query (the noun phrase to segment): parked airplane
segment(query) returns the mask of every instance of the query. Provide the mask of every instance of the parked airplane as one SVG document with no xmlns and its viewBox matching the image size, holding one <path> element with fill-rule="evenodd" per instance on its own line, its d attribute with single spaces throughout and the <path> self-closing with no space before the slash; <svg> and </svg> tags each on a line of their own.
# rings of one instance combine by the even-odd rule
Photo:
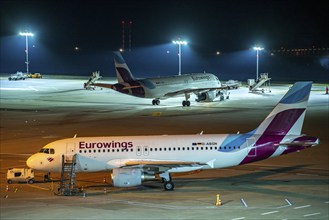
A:
<svg viewBox="0 0 329 220">
<path fill-rule="evenodd" d="M 243 134 L 207 134 L 185 135 L 141 136 L 90 137 L 79 137 L 64 139 L 52 142 L 43 147 L 41 151 L 31 156 L 27 161 L 28 167 L 41 171 L 52 172 L 61 172 L 62 166 L 62 161 L 75 155 L 76 159 L 75 172 L 83 172 L 112 171 L 112 178 L 114 187 L 127 187 L 141 185 L 144 180 L 163 180 L 165 190 L 174 190 L 174 185 L 171 177 L 171 173 L 188 172 L 206 169 L 215 169 L 241 165 L 282 155 L 302 150 L 319 144 L 319 139 L 301 134 L 302 127 L 312 84 L 312 82 L 296 82 L 260 125 L 253 131 Z"/>
<path fill-rule="evenodd" d="M 188 100 L 193 92 L 197 97 L 196 101 L 212 101 L 216 98 L 221 95 L 223 96 L 221 91 L 227 87 L 221 85 L 221 83 L 217 77 L 210 73 L 195 73 L 171 76 L 154 78 L 136 79 L 128 67 L 120 53 L 121 52 L 114 52 L 114 59 L 116 72 L 118 83 L 114 84 L 94 83 L 93 86 L 109 88 L 125 94 L 143 98 L 152 98 L 152 105 L 160 105 L 160 99 L 164 99 L 179 95 L 185 95 L 185 99 L 182 103 L 183 106 L 190 106 L 190 101 Z"/>
</svg>

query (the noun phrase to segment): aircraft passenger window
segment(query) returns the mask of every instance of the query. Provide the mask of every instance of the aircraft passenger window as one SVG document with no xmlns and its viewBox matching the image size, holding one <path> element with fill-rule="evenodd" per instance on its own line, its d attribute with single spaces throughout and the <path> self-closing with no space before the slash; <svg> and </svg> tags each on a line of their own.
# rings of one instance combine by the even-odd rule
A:
<svg viewBox="0 0 329 220">
<path fill-rule="evenodd" d="M 198 146 L 197 148 L 196 146 L 196 150 L 199 150 Z"/>
<path fill-rule="evenodd" d="M 189 150 L 189 147 L 187 147 L 187 150 Z"/>
<path fill-rule="evenodd" d="M 205 147 L 206 150 L 208 150 L 208 147 Z"/>
<path fill-rule="evenodd" d="M 180 147 L 178 147 L 178 150 L 180 150 Z"/>
<path fill-rule="evenodd" d="M 117 153 L 118 152 L 121 150 L 117 149 Z"/>
<path fill-rule="evenodd" d="M 226 149 L 226 146 L 223 148 Z"/>
<path fill-rule="evenodd" d="M 190 148 L 193 150 L 194 150 L 194 147 Z"/>
<path fill-rule="evenodd" d="M 112 152 L 115 152 L 115 149 L 112 149 Z"/>
<path fill-rule="evenodd" d="M 110 152 L 110 149 L 106 150 L 109 152 Z"/>
<path fill-rule="evenodd" d="M 168 148 L 168 151 L 171 151 L 171 148 Z"/>
<path fill-rule="evenodd" d="M 210 147 L 210 150 L 212 150 L 212 147 Z"/>
<path fill-rule="evenodd" d="M 156 151 L 157 151 L 157 148 L 153 149 Z"/>
<path fill-rule="evenodd" d="M 131 148 L 131 152 L 133 152 L 133 148 Z"/>
<path fill-rule="evenodd" d="M 146 152 L 148 150 L 146 146 L 144 149 Z"/>
<path fill-rule="evenodd" d="M 54 149 L 50 149 L 50 154 L 54 154 L 55 153 Z"/>
<path fill-rule="evenodd" d="M 164 148 L 164 151 L 166 151 L 166 148 Z"/>
<path fill-rule="evenodd" d="M 138 153 L 140 150 L 140 148 L 138 148 Z"/>
<path fill-rule="evenodd" d="M 154 149 L 150 148 L 150 152 L 151 151 Z"/>
<path fill-rule="evenodd" d="M 106 152 L 105 148 L 104 150 L 103 148 L 103 152 Z"/>
<path fill-rule="evenodd" d="M 162 151 L 162 148 L 159 148 L 159 151 Z"/>
<path fill-rule="evenodd" d="M 173 150 L 175 151 L 176 149 L 174 146 Z"/>
<path fill-rule="evenodd" d="M 93 151 L 89 150 L 89 154 L 90 153 Z"/>
<path fill-rule="evenodd" d="M 215 147 L 215 150 L 217 150 L 217 147 Z"/>
<path fill-rule="evenodd" d="M 101 151 L 99 148 L 98 152 L 100 153 Z"/>
<path fill-rule="evenodd" d="M 94 150 L 94 153 L 96 153 L 96 150 Z"/>
<path fill-rule="evenodd" d="M 79 150 L 79 153 L 82 153 L 82 150 Z"/>
<path fill-rule="evenodd" d="M 202 150 L 203 150 L 203 147 L 199 148 Z"/>
<path fill-rule="evenodd" d="M 183 147 L 182 149 L 184 152 L 185 148 L 185 147 Z"/>
<path fill-rule="evenodd" d="M 84 153 L 87 153 L 87 150 L 84 150 Z"/>
</svg>

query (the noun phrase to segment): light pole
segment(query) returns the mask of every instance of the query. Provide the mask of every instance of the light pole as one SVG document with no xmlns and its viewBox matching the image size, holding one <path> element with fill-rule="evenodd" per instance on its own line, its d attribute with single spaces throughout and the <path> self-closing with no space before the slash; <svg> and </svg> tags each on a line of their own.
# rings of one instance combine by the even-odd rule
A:
<svg viewBox="0 0 329 220">
<path fill-rule="evenodd" d="M 172 43 L 177 44 L 178 44 L 179 50 L 178 56 L 179 58 L 179 70 L 178 75 L 181 75 L 181 45 L 187 45 L 187 41 L 177 40 L 176 41 L 172 41 Z"/>
<path fill-rule="evenodd" d="M 25 36 L 26 42 L 26 52 L 25 50 L 26 54 L 26 63 L 25 61 L 26 65 L 26 74 L 30 73 L 29 72 L 29 66 L 28 51 L 28 37 L 30 37 L 34 36 L 34 34 L 30 32 L 20 32 L 19 35 L 21 36 Z"/>
<path fill-rule="evenodd" d="M 258 47 L 253 47 L 254 50 L 256 50 L 256 61 L 257 59 L 256 63 L 257 61 L 256 66 L 256 81 L 258 81 L 258 72 L 259 58 L 259 51 L 265 49 L 261 47 L 256 46 Z"/>
</svg>

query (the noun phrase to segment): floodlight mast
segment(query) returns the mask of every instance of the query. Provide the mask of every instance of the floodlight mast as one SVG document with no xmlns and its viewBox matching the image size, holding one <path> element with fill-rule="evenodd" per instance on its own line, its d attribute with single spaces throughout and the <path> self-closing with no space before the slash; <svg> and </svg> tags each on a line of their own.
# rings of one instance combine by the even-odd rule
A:
<svg viewBox="0 0 329 220">
<path fill-rule="evenodd" d="M 264 48 L 257 46 L 253 47 L 254 50 L 256 50 L 256 81 L 258 81 L 258 76 L 259 66 L 258 68 L 259 64 L 259 51 L 264 49 Z"/>
<path fill-rule="evenodd" d="M 179 70 L 178 75 L 181 75 L 181 45 L 187 45 L 187 41 L 177 40 L 173 41 L 172 42 L 172 43 L 177 44 L 178 44 L 179 50 L 178 56 L 179 58 Z"/>
<path fill-rule="evenodd" d="M 30 37 L 34 36 L 34 34 L 30 32 L 20 32 L 19 35 L 21 36 L 25 36 L 26 42 L 26 51 L 25 49 L 26 55 L 26 74 L 30 73 L 29 72 L 29 63 L 28 48 L 28 37 Z"/>
</svg>

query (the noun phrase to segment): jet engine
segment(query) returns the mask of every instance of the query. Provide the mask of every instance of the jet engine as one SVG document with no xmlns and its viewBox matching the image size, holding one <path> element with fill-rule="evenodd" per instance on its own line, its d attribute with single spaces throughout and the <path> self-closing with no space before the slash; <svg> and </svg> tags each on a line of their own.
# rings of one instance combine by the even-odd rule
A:
<svg viewBox="0 0 329 220">
<path fill-rule="evenodd" d="M 141 185 L 143 181 L 151 180 L 155 180 L 156 179 L 155 175 L 151 175 L 144 172 L 142 169 L 138 168 L 115 168 L 112 173 L 112 177 L 113 185 L 116 187 L 129 187 Z"/>
<path fill-rule="evenodd" d="M 199 93 L 198 92 L 197 97 L 196 101 L 199 102 L 210 102 L 214 100 L 219 94 L 216 90 L 212 90 L 210 91 Z"/>
</svg>

